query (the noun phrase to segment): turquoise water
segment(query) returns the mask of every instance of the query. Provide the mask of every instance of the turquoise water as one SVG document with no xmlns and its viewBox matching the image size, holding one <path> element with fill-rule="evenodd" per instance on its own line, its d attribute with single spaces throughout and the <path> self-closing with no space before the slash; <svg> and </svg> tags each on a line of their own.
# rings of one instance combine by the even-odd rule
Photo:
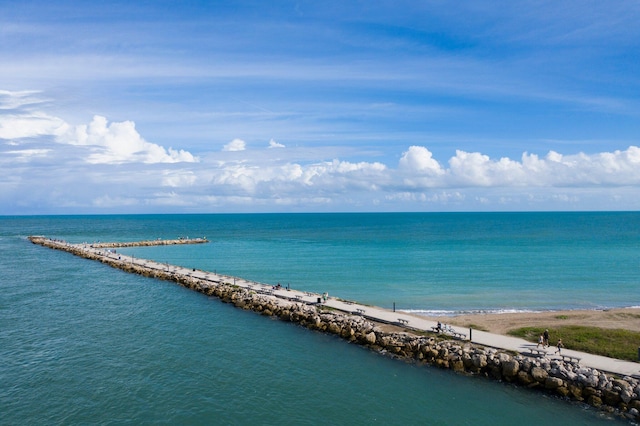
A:
<svg viewBox="0 0 640 426">
<path fill-rule="evenodd" d="M 399 308 L 428 312 L 524 310 L 640 306 L 640 293 L 637 288 L 640 266 L 640 213 L 499 213 L 493 214 L 367 214 L 21 217 L 0 217 L 0 424 L 320 424 L 589 424 L 612 423 L 594 411 L 507 385 L 391 360 L 344 341 L 234 308 L 171 283 L 135 276 L 83 259 L 30 244 L 26 235 L 41 234 L 74 242 L 207 236 L 211 244 L 119 250 L 142 257 L 231 274 L 264 282 L 285 284 L 388 307 L 394 302 Z"/>
</svg>

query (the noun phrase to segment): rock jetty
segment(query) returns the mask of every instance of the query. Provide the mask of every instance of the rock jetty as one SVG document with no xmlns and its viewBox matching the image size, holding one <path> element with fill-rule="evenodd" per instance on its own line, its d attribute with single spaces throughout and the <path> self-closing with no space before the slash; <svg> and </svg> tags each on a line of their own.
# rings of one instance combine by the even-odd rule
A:
<svg viewBox="0 0 640 426">
<path fill-rule="evenodd" d="M 182 238 L 167 240 L 157 239 L 159 240 L 152 240 L 128 242 L 118 242 L 92 243 L 89 245 L 93 248 L 114 248 L 137 247 L 169 245 L 194 244 L 200 244 L 210 242 L 205 238 L 190 238 Z"/>
<path fill-rule="evenodd" d="M 236 307 L 297 324 L 312 330 L 333 334 L 350 342 L 362 345 L 383 354 L 399 359 L 510 383 L 590 405 L 613 414 L 618 414 L 632 421 L 640 421 L 640 380 L 629 376 L 621 377 L 561 360 L 530 356 L 494 348 L 490 348 L 436 334 L 406 330 L 400 327 L 378 323 L 358 315 L 332 310 L 321 303 L 310 303 L 293 298 L 289 300 L 251 288 L 247 288 L 234 284 L 232 278 L 217 275 L 204 279 L 171 270 L 168 264 L 163 268 L 143 264 L 127 261 L 95 250 L 96 246 L 89 250 L 81 245 L 71 244 L 42 237 L 28 237 L 33 243 L 69 252 L 88 259 L 96 260 L 131 273 L 175 282 L 185 287 L 232 304 Z M 101 244 L 101 248 L 112 247 Z"/>
</svg>

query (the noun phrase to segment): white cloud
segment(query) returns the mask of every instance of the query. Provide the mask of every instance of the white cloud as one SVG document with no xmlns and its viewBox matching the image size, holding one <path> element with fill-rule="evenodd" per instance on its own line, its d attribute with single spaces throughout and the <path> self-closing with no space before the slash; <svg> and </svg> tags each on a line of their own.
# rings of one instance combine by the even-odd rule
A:
<svg viewBox="0 0 640 426">
<path fill-rule="evenodd" d="M 166 149 L 159 145 L 148 142 L 136 131 L 134 121 L 114 122 L 109 124 L 106 118 L 98 115 L 87 125 L 71 125 L 61 118 L 50 115 L 42 110 L 46 100 L 40 97 L 38 91 L 12 91 L 0 90 L 0 139 L 5 139 L 10 146 L 19 146 L 21 140 L 48 137 L 61 144 L 82 147 L 76 151 L 78 157 L 84 158 L 89 164 L 119 164 L 132 162 L 149 164 L 158 163 L 197 162 L 198 158 L 183 150 Z M 7 152 L 15 155 L 17 151 L 21 151 L 23 157 L 52 153 L 52 149 L 39 147 Z"/>
<path fill-rule="evenodd" d="M 439 176 L 445 173 L 438 161 L 433 158 L 431 153 L 427 148 L 419 146 L 412 146 L 405 152 L 404 152 L 399 162 L 400 169 L 412 174 L 431 176 Z"/>
<path fill-rule="evenodd" d="M 65 123 L 61 119 L 40 113 L 35 113 L 31 114 L 25 114 L 19 115 L 15 114 L 7 115 L 0 115 L 0 138 L 5 139 L 15 139 L 26 138 L 49 135 L 55 135 L 64 127 Z"/>
<path fill-rule="evenodd" d="M 185 187 L 192 186 L 197 182 L 197 177 L 193 171 L 180 170 L 176 171 L 168 170 L 163 171 L 162 186 L 173 187 Z"/>
<path fill-rule="evenodd" d="M 551 151 L 542 156 L 525 152 L 519 159 L 493 158 L 484 153 L 459 150 L 447 161 L 438 161 L 426 146 L 411 145 L 401 154 L 396 167 L 378 161 L 310 160 L 325 157 L 330 150 L 311 150 L 307 147 L 287 149 L 284 159 L 272 149 L 285 147 L 273 139 L 263 149 L 247 150 L 245 140 L 235 139 L 223 146 L 223 151 L 236 153 L 227 157 L 211 153 L 201 162 L 189 152 L 168 149 L 145 140 L 132 121 L 110 122 L 105 117 L 97 115 L 87 125 L 73 125 L 41 110 L 45 102 L 37 92 L 5 92 L 0 92 L 0 180 L 0 205 L 38 206 L 46 205 L 69 209 L 83 207 L 89 211 L 153 211 L 163 209 L 250 211 L 255 208 L 266 211 L 279 209 L 322 210 L 487 209 L 532 209 L 550 206 L 569 209 L 614 206 L 640 209 L 640 148 L 633 146 L 612 152 L 567 154 Z M 355 151 L 345 151 L 352 158 Z M 47 186 L 47 191 L 34 189 Z"/>
<path fill-rule="evenodd" d="M 35 157 L 44 157 L 52 151 L 49 149 L 22 149 L 24 150 L 19 150 L 5 151 L 4 153 L 9 156 L 15 156 L 15 161 L 22 162 L 27 162 Z"/>
<path fill-rule="evenodd" d="M 272 138 L 269 142 L 269 148 L 283 148 L 286 146 L 282 144 L 277 142 L 273 139 Z"/>
<path fill-rule="evenodd" d="M 92 153 L 86 158 L 88 162 L 94 164 L 118 164 L 132 162 L 138 162 L 150 164 L 157 163 L 195 162 L 199 160 L 188 152 L 183 150 L 176 151 L 171 148 L 167 149 L 161 146 L 145 141 L 135 128 L 135 122 L 129 121 L 108 123 L 107 118 L 100 116 L 95 116 L 89 125 L 67 126 L 66 131 L 57 136 L 59 142 L 89 147 Z"/>
<path fill-rule="evenodd" d="M 243 151 L 246 149 L 246 145 L 245 141 L 235 138 L 237 139 L 234 139 L 223 147 L 223 151 Z"/>
<path fill-rule="evenodd" d="M 640 184 L 640 148 L 631 145 L 627 150 L 601 153 L 589 155 L 582 153 L 571 155 L 562 155 L 552 150 L 542 159 L 536 155 L 524 153 L 520 161 L 503 158 L 494 161 L 488 156 L 477 152 L 469 153 L 458 150 L 455 156 L 449 160 L 449 167 L 442 180 L 438 182 L 438 186 L 489 187 L 517 187 L 528 186 L 541 187 L 545 186 L 560 187 L 587 187 L 603 185 L 615 185 L 619 186 Z"/>
<path fill-rule="evenodd" d="M 9 140 L 35 137 L 47 135 L 56 135 L 66 123 L 61 119 L 37 110 L 37 107 L 46 101 L 39 97 L 39 92 L 35 91 L 14 91 L 0 90 L 0 139 L 5 139 Z"/>
</svg>

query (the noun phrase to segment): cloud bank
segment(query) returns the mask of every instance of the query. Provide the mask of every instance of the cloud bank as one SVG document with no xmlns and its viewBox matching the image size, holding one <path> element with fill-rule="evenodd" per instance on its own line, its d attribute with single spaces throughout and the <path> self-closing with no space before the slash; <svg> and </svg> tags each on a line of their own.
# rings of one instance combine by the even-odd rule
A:
<svg viewBox="0 0 640 426">
<path fill-rule="evenodd" d="M 88 124 L 72 124 L 45 111 L 46 101 L 38 92 L 0 92 L 0 214 L 98 212 L 150 212 L 281 211 L 454 210 L 635 209 L 640 208 L 640 150 L 636 145 L 610 152 L 563 154 L 553 150 L 541 155 L 525 152 L 518 158 L 493 158 L 486 154 L 458 149 L 448 160 L 438 161 L 427 146 L 411 145 L 396 155 L 396 164 L 374 160 L 375 153 L 356 153 L 360 159 L 318 158 L 316 152 L 297 147 L 291 148 L 272 139 L 254 149 L 238 137 L 198 158 L 186 150 L 168 148 L 146 141 L 138 131 L 133 121 L 111 122 L 105 117 L 96 114 Z"/>
</svg>

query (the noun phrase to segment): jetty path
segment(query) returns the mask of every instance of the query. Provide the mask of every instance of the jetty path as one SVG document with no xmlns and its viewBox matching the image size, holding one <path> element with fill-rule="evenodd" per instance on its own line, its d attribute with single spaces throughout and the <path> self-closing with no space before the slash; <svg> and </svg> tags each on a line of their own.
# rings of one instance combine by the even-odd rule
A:
<svg viewBox="0 0 640 426">
<path fill-rule="evenodd" d="M 198 279 L 213 286 L 223 283 L 230 283 L 275 298 L 305 303 L 310 305 L 317 304 L 355 315 L 359 315 L 376 322 L 395 325 L 410 330 L 421 332 L 433 332 L 437 325 L 433 320 L 402 312 L 357 303 L 330 296 L 325 299 L 322 294 L 302 291 L 284 287 L 278 288 L 272 285 L 221 274 L 178 266 L 116 253 L 109 248 L 142 246 L 207 243 L 206 239 L 153 240 L 127 243 L 94 243 L 73 244 L 40 236 L 30 236 L 29 241 L 50 248 L 71 252 L 76 255 L 104 262 L 125 270 L 127 265 L 143 268 L 153 273 L 154 271 Z M 537 345 L 523 339 L 455 326 L 447 326 L 447 334 L 454 338 L 470 341 L 474 344 L 512 351 L 531 356 L 545 356 L 552 359 L 561 357 L 553 354 L 555 347 L 537 352 Z M 582 366 L 594 368 L 600 371 L 639 378 L 640 374 L 640 364 L 586 353 L 564 348 L 562 354 Z"/>
</svg>

